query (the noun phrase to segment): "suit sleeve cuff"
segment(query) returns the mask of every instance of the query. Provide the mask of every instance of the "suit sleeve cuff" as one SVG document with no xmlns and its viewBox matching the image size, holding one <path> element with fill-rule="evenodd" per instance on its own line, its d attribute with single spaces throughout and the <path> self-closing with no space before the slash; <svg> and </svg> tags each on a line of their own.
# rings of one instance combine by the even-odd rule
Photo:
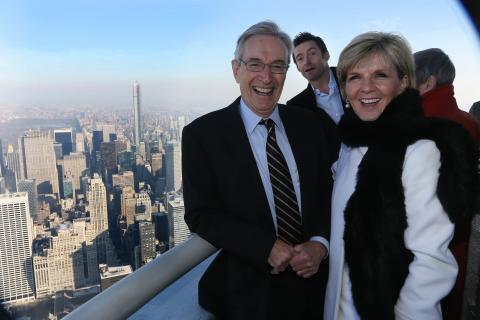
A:
<svg viewBox="0 0 480 320">
<path fill-rule="evenodd" d="M 315 241 L 319 242 L 324 245 L 326 249 L 326 253 L 323 259 L 324 260 L 328 257 L 329 253 L 329 241 L 326 239 L 320 236 L 314 236 L 310 238 L 310 241 Z"/>
</svg>

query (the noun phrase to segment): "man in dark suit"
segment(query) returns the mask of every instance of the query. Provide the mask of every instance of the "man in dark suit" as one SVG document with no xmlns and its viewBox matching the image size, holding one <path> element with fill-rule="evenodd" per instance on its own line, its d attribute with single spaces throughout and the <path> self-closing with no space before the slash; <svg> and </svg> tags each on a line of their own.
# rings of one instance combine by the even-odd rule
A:
<svg viewBox="0 0 480 320">
<path fill-rule="evenodd" d="M 241 96 L 228 107 L 208 114 L 197 119 L 183 129 L 182 155 L 185 219 L 190 229 L 221 250 L 199 282 L 199 303 L 219 319 L 321 319 L 328 266 L 322 261 L 328 252 L 330 221 L 331 166 L 325 135 L 319 119 L 315 114 L 300 108 L 287 108 L 277 103 L 282 91 L 292 48 L 290 38 L 272 22 L 260 22 L 246 30 L 238 39 L 232 66 L 234 76 L 240 87 Z"/>
<path fill-rule="evenodd" d="M 307 88 L 291 99 L 287 101 L 287 105 L 293 105 L 302 107 L 310 110 L 319 113 L 325 127 L 328 141 L 331 149 L 331 153 L 336 157 L 339 149 L 340 143 L 336 127 L 344 112 L 345 102 L 342 98 L 337 79 L 335 67 L 329 67 L 328 62 L 330 56 L 324 41 L 319 37 L 307 32 L 302 32 L 295 37 L 293 42 L 294 46 L 293 59 L 299 72 L 308 80 Z"/>
</svg>

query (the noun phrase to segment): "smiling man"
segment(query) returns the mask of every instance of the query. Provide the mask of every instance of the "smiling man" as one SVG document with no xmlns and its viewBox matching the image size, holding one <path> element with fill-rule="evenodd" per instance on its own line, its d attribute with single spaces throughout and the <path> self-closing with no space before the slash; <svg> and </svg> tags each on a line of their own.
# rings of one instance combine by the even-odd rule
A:
<svg viewBox="0 0 480 320">
<path fill-rule="evenodd" d="M 292 48 L 290 38 L 272 22 L 261 22 L 248 28 L 238 39 L 232 66 L 233 75 L 240 88 L 241 95 L 228 107 L 208 114 L 196 120 L 184 128 L 182 149 L 185 219 L 190 229 L 218 248 L 220 252 L 204 274 L 199 284 L 199 303 L 219 319 L 313 319 L 322 317 L 324 291 L 327 277 L 327 267 L 323 259 L 327 254 L 329 245 L 331 178 L 329 171 L 331 160 L 321 119 L 316 115 L 300 108 L 288 108 L 278 103 L 285 80 Z"/>
</svg>

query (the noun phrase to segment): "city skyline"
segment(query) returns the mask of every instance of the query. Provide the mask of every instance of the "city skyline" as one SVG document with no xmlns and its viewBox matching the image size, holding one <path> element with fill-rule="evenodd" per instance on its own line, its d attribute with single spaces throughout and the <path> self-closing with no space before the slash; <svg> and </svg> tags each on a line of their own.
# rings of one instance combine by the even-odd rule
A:
<svg viewBox="0 0 480 320">
<path fill-rule="evenodd" d="M 457 1 L 451 0 L 406 1 L 379 5 L 372 1 L 331 3 L 308 1 L 297 5 L 284 1 L 276 1 L 229 3 L 195 0 L 171 3 L 162 1 L 117 2 L 105 1 L 100 3 L 88 0 L 80 3 L 56 1 L 35 2 L 31 1 L 0 3 L 0 107 L 21 110 L 27 107 L 56 108 L 92 107 L 105 109 L 132 108 L 131 84 L 137 79 L 142 85 L 142 108 L 146 113 L 153 108 L 184 111 L 211 111 L 225 106 L 240 94 L 232 76 L 230 64 L 238 35 L 248 26 L 262 20 L 273 20 L 293 38 L 300 31 L 309 31 L 324 38 L 331 55 L 330 64 L 335 66 L 341 50 L 356 34 L 372 30 L 401 33 L 410 43 L 413 51 L 439 46 L 449 55 L 458 70 L 454 84 L 457 99 L 461 108 L 467 111 L 473 102 L 480 100 L 473 80 L 480 71 L 480 46 L 472 24 Z M 306 86 L 306 82 L 298 72 L 292 62 L 280 102 L 284 102 Z"/>
</svg>

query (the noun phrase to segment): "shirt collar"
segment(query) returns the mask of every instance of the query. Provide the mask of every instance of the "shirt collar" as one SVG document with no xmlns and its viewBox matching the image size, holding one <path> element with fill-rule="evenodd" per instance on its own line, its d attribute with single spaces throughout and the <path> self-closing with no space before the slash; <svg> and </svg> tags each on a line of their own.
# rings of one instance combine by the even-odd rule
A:
<svg viewBox="0 0 480 320">
<path fill-rule="evenodd" d="M 254 130 L 259 123 L 263 118 L 254 113 L 246 104 L 242 98 L 240 104 L 240 114 L 248 134 L 251 135 Z M 268 118 L 272 119 L 275 123 L 276 127 L 283 130 L 283 127 L 277 106 L 276 105 L 272 113 Z"/>
<path fill-rule="evenodd" d="M 314 92 L 317 96 L 325 96 L 329 95 L 333 93 L 337 87 L 337 86 L 334 75 L 331 69 L 329 69 L 329 81 L 328 85 L 329 89 L 329 93 L 327 94 L 324 93 L 319 90 L 320 89 L 314 88 L 312 85 L 312 88 Z"/>
</svg>

